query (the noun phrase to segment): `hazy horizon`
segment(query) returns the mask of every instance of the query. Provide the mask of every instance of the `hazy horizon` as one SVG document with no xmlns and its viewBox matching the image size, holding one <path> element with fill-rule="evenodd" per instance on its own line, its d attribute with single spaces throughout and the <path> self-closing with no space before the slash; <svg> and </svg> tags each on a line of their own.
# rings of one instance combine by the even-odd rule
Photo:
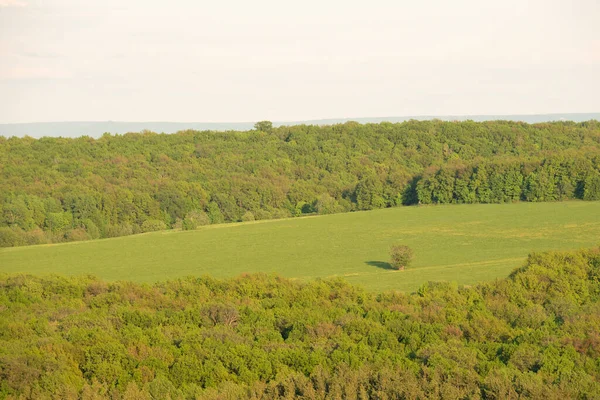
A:
<svg viewBox="0 0 600 400">
<path fill-rule="evenodd" d="M 179 123 L 184 124 L 188 123 L 217 124 L 237 124 L 254 123 L 265 120 L 280 124 L 289 123 L 300 123 L 318 121 L 329 121 L 378 120 L 387 121 L 391 119 L 400 119 L 407 120 L 412 118 L 429 119 L 446 118 L 457 117 L 461 118 L 470 117 L 499 117 L 500 120 L 511 120 L 504 117 L 529 117 L 572 115 L 585 115 L 600 116 L 600 110 L 586 110 L 578 112 L 552 112 L 530 113 L 516 113 L 508 114 L 496 113 L 474 114 L 445 114 L 441 115 L 431 114 L 409 115 L 390 115 L 384 116 L 380 115 L 340 116 L 328 116 L 311 119 L 281 120 L 273 119 L 263 116 L 263 118 L 256 118 L 252 120 L 163 120 L 159 119 L 137 120 L 118 120 L 110 119 L 88 120 L 50 120 L 30 121 L 0 122 L 0 125 L 20 125 L 33 124 L 64 123 Z"/>
<path fill-rule="evenodd" d="M 159 133 L 173 133 L 187 129 L 221 131 L 235 130 L 242 131 L 253 129 L 254 122 L 185 122 L 151 121 L 64 121 L 60 122 L 51 122 L 0 124 L 0 136 L 8 137 L 15 136 L 19 137 L 30 136 L 35 138 L 46 137 L 78 137 L 85 136 L 98 137 L 105 133 L 120 134 L 147 130 Z M 330 125 L 353 121 L 361 123 L 400 122 L 411 120 L 425 120 L 438 119 L 446 121 L 459 121 L 472 120 L 477 122 L 501 120 L 534 123 L 558 121 L 567 121 L 580 122 L 592 120 L 600 120 L 600 113 L 558 113 L 554 114 L 506 115 L 462 115 L 428 116 L 367 117 L 351 118 L 334 118 L 311 120 L 289 121 L 273 121 L 274 126 L 306 124 L 313 125 Z"/>
<path fill-rule="evenodd" d="M 0 125 L 52 124 L 69 123 L 173 123 L 184 124 L 188 123 L 217 124 L 237 124 L 254 123 L 265 120 L 273 122 L 274 124 L 314 122 L 319 121 L 347 121 L 370 120 L 377 120 L 388 121 L 398 119 L 407 120 L 413 118 L 427 119 L 448 118 L 456 117 L 460 118 L 473 117 L 499 117 L 500 120 L 511 120 L 507 117 L 530 117 L 559 116 L 563 115 L 570 116 L 600 116 L 600 111 L 597 112 L 593 111 L 571 112 L 555 112 L 511 114 L 492 113 L 486 114 L 454 114 L 436 115 L 432 114 L 410 115 L 393 115 L 383 116 L 379 115 L 365 116 L 333 116 L 310 119 L 286 120 L 279 120 L 267 118 L 258 118 L 251 120 L 188 120 L 162 120 L 158 119 L 154 120 L 114 120 L 110 119 L 104 120 L 54 120 L 32 121 L 4 122 L 0 122 Z"/>
</svg>

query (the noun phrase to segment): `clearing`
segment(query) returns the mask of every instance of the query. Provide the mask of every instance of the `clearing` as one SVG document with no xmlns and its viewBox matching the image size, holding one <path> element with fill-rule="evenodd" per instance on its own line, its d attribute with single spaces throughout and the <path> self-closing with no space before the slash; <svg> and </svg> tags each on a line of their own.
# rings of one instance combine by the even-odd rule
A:
<svg viewBox="0 0 600 400">
<path fill-rule="evenodd" d="M 533 251 L 573 249 L 598 245 L 600 241 L 600 202 L 571 201 L 551 203 L 525 203 L 490 205 L 462 205 L 407 207 L 311 217 L 208 226 L 195 231 L 167 231 L 92 241 L 0 249 L 0 272 L 19 272 L 35 274 L 92 274 L 107 280 L 131 280 L 139 282 L 152 282 L 191 275 L 209 275 L 221 278 L 256 272 L 276 273 L 286 277 L 302 279 L 339 276 L 374 291 L 389 290 L 413 291 L 426 281 L 444 280 L 467 284 L 503 277 L 522 264 L 528 253 Z M 397 242 L 411 246 L 415 254 L 413 265 L 405 271 L 392 271 L 388 265 L 390 245 Z"/>
</svg>

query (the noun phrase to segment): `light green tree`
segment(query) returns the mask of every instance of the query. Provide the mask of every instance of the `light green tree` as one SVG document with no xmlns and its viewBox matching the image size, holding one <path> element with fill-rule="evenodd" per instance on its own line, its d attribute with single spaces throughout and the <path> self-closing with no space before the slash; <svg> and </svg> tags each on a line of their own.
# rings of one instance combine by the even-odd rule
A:
<svg viewBox="0 0 600 400">
<path fill-rule="evenodd" d="M 271 121 L 263 120 L 265 121 L 260 121 L 256 123 L 255 123 L 254 127 L 256 130 L 264 132 L 269 133 L 272 131 L 273 127 L 273 125 Z"/>
</svg>

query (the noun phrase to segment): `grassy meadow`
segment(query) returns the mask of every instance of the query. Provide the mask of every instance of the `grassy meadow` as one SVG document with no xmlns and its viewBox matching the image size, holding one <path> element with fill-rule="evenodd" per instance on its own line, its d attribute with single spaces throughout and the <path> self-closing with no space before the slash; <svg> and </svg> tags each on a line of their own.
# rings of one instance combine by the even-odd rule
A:
<svg viewBox="0 0 600 400">
<path fill-rule="evenodd" d="M 372 290 L 390 290 L 413 291 L 426 281 L 443 280 L 466 284 L 503 277 L 522 264 L 528 253 L 534 251 L 572 249 L 600 244 L 600 202 L 573 201 L 552 203 L 525 203 L 490 205 L 460 205 L 409 207 L 301 218 L 208 226 L 194 231 L 165 231 L 103 240 L 0 249 L 0 272 L 19 272 L 37 274 L 92 274 L 107 280 L 131 280 L 139 282 L 152 282 L 190 275 L 209 275 L 221 278 L 256 272 L 276 273 L 286 277 L 302 279 L 339 276 Z M 407 244 L 415 250 L 414 264 L 406 271 L 395 271 L 388 268 L 389 248 L 392 243 Z"/>
</svg>

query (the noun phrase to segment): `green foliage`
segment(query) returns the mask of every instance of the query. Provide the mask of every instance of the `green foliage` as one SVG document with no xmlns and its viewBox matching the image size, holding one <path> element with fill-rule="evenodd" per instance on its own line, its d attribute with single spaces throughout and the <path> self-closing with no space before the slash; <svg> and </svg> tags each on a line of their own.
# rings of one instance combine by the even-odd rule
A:
<svg viewBox="0 0 600 400">
<path fill-rule="evenodd" d="M 159 220 L 147 219 L 149 220 L 144 221 L 141 226 L 142 232 L 150 232 L 162 230 L 166 229 L 166 225 L 163 221 Z"/>
<path fill-rule="evenodd" d="M 399 270 L 403 270 L 410 265 L 412 261 L 414 253 L 412 249 L 409 246 L 397 244 L 398 245 L 393 245 L 390 249 L 390 255 L 391 259 L 390 264 L 393 269 Z"/>
<path fill-rule="evenodd" d="M 255 130 L 244 132 L 184 131 L 170 135 L 147 132 L 103 136 L 99 138 L 10 138 L 0 141 L 0 227 L 18 228 L 25 233 L 42 229 L 48 242 L 61 242 L 78 238 L 116 237 L 146 231 L 142 226 L 146 220 L 164 221 L 166 228 L 194 229 L 207 221 L 190 219 L 189 213 L 206 213 L 211 223 L 238 222 L 249 212 L 257 219 L 281 218 L 316 213 L 325 214 L 417 204 L 452 203 L 491 203 L 600 198 L 600 125 L 595 121 L 581 123 L 561 122 L 530 125 L 518 122 L 446 122 L 436 120 L 372 124 L 347 123 L 329 126 L 294 126 L 274 128 L 269 121 L 257 122 Z M 28 244 L 28 240 L 16 240 L 13 245 Z M 70 230 L 84 228 L 87 235 Z"/>
<path fill-rule="evenodd" d="M 254 221 L 255 219 L 254 215 L 252 212 L 248 211 L 246 212 L 245 212 L 241 219 L 242 222 L 247 222 Z"/>
<path fill-rule="evenodd" d="M 207 225 L 211 223 L 209 216 L 205 212 L 196 210 L 192 210 L 187 214 L 182 222 L 182 230 L 192 230 L 196 229 L 201 226 Z"/>
<path fill-rule="evenodd" d="M 76 228 L 67 231 L 64 236 L 65 240 L 69 242 L 76 241 L 80 241 L 92 239 L 91 238 L 90 236 L 84 228 Z"/>
<path fill-rule="evenodd" d="M 59 232 L 63 232 L 67 229 L 72 226 L 73 223 L 72 214 L 67 212 L 52 212 L 48 214 L 46 220 L 46 225 L 50 231 L 55 233 Z"/>
<path fill-rule="evenodd" d="M 585 180 L 584 186 L 584 190 L 583 199 L 586 200 L 600 200 L 600 173 L 595 171 L 587 176 Z"/>
<path fill-rule="evenodd" d="M 273 130 L 273 125 L 271 121 L 270 121 L 264 120 L 266 121 L 260 121 L 256 123 L 255 123 L 254 127 L 256 130 L 264 132 L 269 133 Z"/>
<path fill-rule="evenodd" d="M 18 228 L 0 227 L 0 247 L 12 247 L 26 244 L 21 233 L 22 231 Z"/>
<path fill-rule="evenodd" d="M 571 157 L 563 155 L 549 157 L 535 161 L 526 161 L 516 158 L 499 161 L 478 161 L 473 164 L 448 165 L 441 168 L 428 168 L 417 183 L 416 194 L 420 204 L 445 203 L 496 203 L 513 202 L 521 200 L 532 202 L 536 202 L 575 199 L 594 200 L 600 199 L 600 173 L 596 172 L 599 167 L 598 160 L 575 154 Z M 576 190 L 577 186 L 587 188 L 581 194 Z"/>
<path fill-rule="evenodd" d="M 96 239 L 100 238 L 101 234 L 100 230 L 97 226 L 90 218 L 83 220 L 82 223 L 87 233 L 91 239 Z"/>
<path fill-rule="evenodd" d="M 568 201 L 570 202 L 451 205 L 394 208 L 361 212 L 267 221 L 257 224 L 211 225 L 189 232 L 149 233 L 139 237 L 122 237 L 117 240 L 91 241 L 77 245 L 34 246 L 0 250 L 0 265 L 3 272 L 78 274 L 92 273 L 102 278 L 112 280 L 132 280 L 148 283 L 185 276 L 206 274 L 223 278 L 254 272 L 279 273 L 287 277 L 303 280 L 319 277 L 342 276 L 371 290 L 389 290 L 412 291 L 429 280 L 446 280 L 469 284 L 504 277 L 531 252 L 552 249 L 566 250 L 596 245 L 600 236 L 600 202 Z M 389 247 L 399 239 L 414 250 L 417 256 L 410 268 L 402 273 L 389 273 Z M 38 231 L 25 232 L 12 227 L 17 234 L 17 239 L 25 241 L 27 235 Z M 257 212 L 255 219 L 261 218 L 262 214 Z M 121 229 L 133 229 L 124 225 Z"/>
<path fill-rule="evenodd" d="M 209 219 L 211 224 L 218 224 L 224 222 L 224 217 L 217 203 L 213 201 L 209 203 L 207 211 Z"/>
<path fill-rule="evenodd" d="M 105 237 L 117 237 L 130 235 L 134 233 L 133 226 L 128 223 L 124 223 L 116 225 L 107 225 L 105 229 Z"/>
<path fill-rule="evenodd" d="M 569 252 L 532 253 L 525 264 L 503 280 L 467 287 L 441 282 L 424 284 L 415 294 L 365 292 L 338 279 L 302 283 L 274 276 L 250 275 L 224 281 L 206 277 L 178 279 L 152 285 L 140 285 L 124 281 L 109 283 L 88 276 L 72 278 L 0 275 L 0 397 L 153 399 L 216 398 L 554 398 L 595 398 L 600 391 L 600 335 L 600 249 Z"/>
<path fill-rule="evenodd" d="M 344 211 L 344 208 L 337 202 L 335 198 L 327 194 L 322 194 L 317 198 L 315 202 L 314 209 L 318 214 L 332 214 Z"/>
</svg>

